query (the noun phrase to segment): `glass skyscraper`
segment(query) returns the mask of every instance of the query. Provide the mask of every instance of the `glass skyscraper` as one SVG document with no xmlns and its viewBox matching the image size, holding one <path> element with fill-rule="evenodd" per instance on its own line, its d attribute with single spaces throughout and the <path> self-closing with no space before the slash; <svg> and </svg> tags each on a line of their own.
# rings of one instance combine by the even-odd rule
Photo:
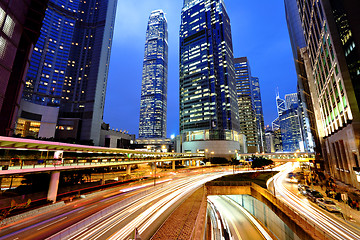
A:
<svg viewBox="0 0 360 240">
<path fill-rule="evenodd" d="M 155 10 L 150 15 L 147 28 L 144 58 L 142 77 L 141 99 L 139 131 L 139 138 L 166 138 L 167 100 L 167 87 L 168 65 L 168 42 L 167 21 L 165 17 L 165 13 L 161 10 Z"/>
<path fill-rule="evenodd" d="M 100 132 L 103 114 L 110 56 L 115 19 L 117 0 L 89 0 L 85 1 L 75 0 L 71 1 L 65 0 L 50 0 L 41 31 L 41 35 L 35 47 L 26 79 L 26 85 L 23 95 L 23 99 L 37 104 L 59 107 L 60 111 L 58 123 L 57 138 L 75 138 L 79 140 L 92 140 L 95 145 L 99 145 Z"/>
<path fill-rule="evenodd" d="M 259 127 L 257 119 L 257 114 L 255 102 L 255 96 L 259 98 L 260 92 L 260 87 L 259 89 L 258 79 L 253 79 L 251 75 L 251 71 L 248 59 L 245 56 L 240 58 L 235 58 L 234 63 L 236 83 L 237 99 L 238 101 L 239 113 L 240 131 L 246 136 L 247 150 L 251 153 L 255 153 L 260 151 L 260 146 L 259 142 L 260 138 L 259 134 Z M 254 87 L 258 87 L 258 91 L 254 91 Z M 252 82 L 257 80 L 257 84 Z M 260 106 L 261 104 L 261 97 L 260 99 Z"/>
<path fill-rule="evenodd" d="M 50 106 L 59 106 L 61 99 L 65 76 L 66 68 L 68 64 L 67 59 L 68 59 L 75 27 L 76 18 L 74 17 L 78 11 L 79 1 L 57 0 L 50 0 L 45 16 L 39 39 L 34 48 L 29 69 L 26 78 L 26 86 L 23 93 L 23 99 L 38 104 Z"/>
<path fill-rule="evenodd" d="M 196 145 L 199 151 L 206 151 L 213 141 L 219 140 L 238 141 L 238 133 L 240 129 L 239 122 L 238 107 L 236 97 L 236 85 L 234 73 L 232 40 L 230 20 L 228 16 L 224 5 L 224 1 L 220 0 L 185 0 L 181 15 L 180 42 L 180 131 L 183 136 L 183 141 L 188 143 L 183 145 L 183 151 L 190 151 L 191 145 Z M 200 144 L 202 140 L 204 144 Z"/>
<path fill-rule="evenodd" d="M 281 134 L 282 146 L 282 151 L 287 152 L 294 152 L 299 149 L 302 153 L 304 150 L 304 146 L 301 132 L 300 117 L 301 117 L 300 110 L 296 104 L 293 104 L 290 108 L 283 111 L 279 118 Z"/>
<path fill-rule="evenodd" d="M 252 84 L 253 94 L 256 117 L 257 125 L 258 131 L 257 129 L 258 138 L 259 150 L 260 152 L 264 152 L 266 147 L 265 146 L 265 129 L 263 112 L 261 96 L 260 87 L 260 83 L 259 78 L 255 77 L 251 77 Z"/>
</svg>

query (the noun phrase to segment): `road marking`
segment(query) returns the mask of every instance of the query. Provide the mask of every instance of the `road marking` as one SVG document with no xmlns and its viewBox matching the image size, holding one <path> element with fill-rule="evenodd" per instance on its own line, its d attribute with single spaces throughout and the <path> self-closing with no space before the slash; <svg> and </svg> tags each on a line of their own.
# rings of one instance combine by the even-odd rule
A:
<svg viewBox="0 0 360 240">
<path fill-rule="evenodd" d="M 239 232 L 232 219 L 229 219 L 236 233 L 236 235 L 237 235 L 239 240 L 242 240 L 241 236 Z"/>
<path fill-rule="evenodd" d="M 86 211 L 97 206 L 99 204 L 96 204 L 92 206 L 81 210 L 77 212 L 79 213 L 85 211 Z"/>
<path fill-rule="evenodd" d="M 61 221 L 67 218 L 68 217 L 64 217 L 64 218 L 59 219 L 56 221 L 50 223 L 44 226 L 37 229 L 38 231 L 43 229 L 49 226 Z"/>
</svg>

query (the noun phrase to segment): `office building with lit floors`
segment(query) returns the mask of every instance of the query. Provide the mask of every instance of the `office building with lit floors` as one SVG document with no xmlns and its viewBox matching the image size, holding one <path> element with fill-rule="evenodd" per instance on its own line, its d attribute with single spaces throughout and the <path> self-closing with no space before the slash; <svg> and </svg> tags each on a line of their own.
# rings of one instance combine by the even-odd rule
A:
<svg viewBox="0 0 360 240">
<path fill-rule="evenodd" d="M 252 96 L 254 100 L 255 111 L 256 117 L 257 126 L 258 130 L 257 129 L 258 136 L 259 152 L 265 152 L 266 147 L 265 134 L 265 128 L 263 112 L 261 96 L 260 87 L 260 82 L 258 77 L 252 77 L 251 81 L 252 83 Z"/>
<path fill-rule="evenodd" d="M 359 109 L 360 95 L 360 33 L 359 29 L 360 21 L 360 2 L 348 0 L 341 1 L 331 0 L 314 0 L 310 1 L 298 0 L 298 10 L 307 47 L 305 57 L 305 64 L 307 75 L 311 84 L 311 95 L 314 108 L 320 110 L 315 112 L 316 118 L 320 120 L 317 124 L 319 136 L 322 141 L 322 150 L 328 171 L 334 177 L 344 182 L 360 189 L 360 164 L 359 160 L 360 126 L 360 113 Z"/>
<path fill-rule="evenodd" d="M 234 156 L 235 152 L 244 149 L 244 137 L 240 132 L 238 109 L 236 94 L 236 85 L 234 73 L 232 40 L 230 20 L 225 9 L 224 1 L 218 0 L 185 0 L 181 15 L 180 40 L 180 129 L 182 148 L 182 152 L 209 152 L 216 156 Z"/>
<path fill-rule="evenodd" d="M 147 28 L 142 76 L 142 78 L 140 112 L 139 133 L 139 138 L 166 138 L 167 97 L 167 86 L 168 64 L 168 42 L 167 21 L 165 17 L 165 13 L 161 10 L 155 10 L 150 15 Z"/>
<path fill-rule="evenodd" d="M 237 98 L 239 110 L 239 114 L 240 130 L 246 137 L 247 149 L 249 153 L 253 153 L 260 152 L 260 146 L 264 144 L 260 142 L 262 138 L 263 131 L 260 132 L 261 116 L 257 120 L 258 112 L 260 116 L 261 115 L 262 109 L 261 104 L 260 89 L 258 81 L 258 78 L 252 78 L 251 73 L 249 62 L 245 56 L 240 58 L 235 58 L 234 63 L 236 86 Z M 260 101 L 258 108 L 258 110 L 255 102 L 255 98 Z"/>
<path fill-rule="evenodd" d="M 300 119 L 301 115 L 300 109 L 299 109 L 297 104 L 292 104 L 290 108 L 283 111 L 279 118 L 281 135 L 282 145 L 282 152 L 294 152 L 298 150 L 304 153 L 304 145 L 302 136 L 302 132 Z"/>
<path fill-rule="evenodd" d="M 302 51 L 306 51 L 306 45 L 297 5 L 297 0 L 284 0 L 286 19 L 292 48 L 294 63 L 297 74 L 297 93 L 289 94 L 285 95 L 285 100 L 289 109 L 290 107 L 289 100 L 292 99 L 297 102 L 301 112 L 301 121 L 302 133 L 304 141 L 304 148 L 306 152 L 316 152 L 315 156 L 317 163 L 321 162 L 323 166 L 323 159 L 321 153 L 320 139 L 319 139 L 317 131 L 316 120 L 314 112 L 314 105 L 312 104 L 311 95 L 310 84 L 305 70 L 304 59 Z"/>
<path fill-rule="evenodd" d="M 24 85 L 24 78 L 27 72 L 33 47 L 40 35 L 40 31 L 47 6 L 49 0 L 18 0 L 16 1 L 0 1 L 0 135 L 5 136 L 12 136 L 14 132 L 21 97 Z"/>
<path fill-rule="evenodd" d="M 64 132 L 58 127 L 55 134 L 56 138 L 70 138 L 99 145 L 100 132 L 102 122 L 108 72 L 117 0 L 106 0 L 98 1 L 94 0 L 84 1 L 50 0 L 39 39 L 34 48 L 28 73 L 26 77 L 26 86 L 23 93 L 23 100 L 36 104 L 49 107 L 59 108 L 58 126 L 64 127 L 71 130 Z M 24 112 L 31 110 L 23 108 Z"/>
</svg>

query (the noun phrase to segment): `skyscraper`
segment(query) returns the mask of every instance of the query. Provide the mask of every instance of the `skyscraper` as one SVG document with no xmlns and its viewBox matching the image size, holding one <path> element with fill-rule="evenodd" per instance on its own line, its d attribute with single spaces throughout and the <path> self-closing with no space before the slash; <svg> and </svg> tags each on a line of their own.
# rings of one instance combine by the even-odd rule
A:
<svg viewBox="0 0 360 240">
<path fill-rule="evenodd" d="M 102 122 L 111 48 L 115 19 L 117 0 L 94 0 L 84 1 L 50 0 L 39 40 L 34 49 L 34 54 L 31 60 L 30 68 L 26 80 L 26 88 L 23 95 L 23 99 L 41 105 L 60 107 L 60 116 L 58 120 L 57 138 L 76 138 L 80 140 L 92 140 L 95 145 L 99 145 L 100 131 Z"/>
<path fill-rule="evenodd" d="M 34 1 L 32 0 L 19 0 L 17 1 L 1 1 L 0 4 L 0 135 L 11 136 L 14 130 L 20 99 L 24 85 L 24 77 L 29 66 L 29 62 L 33 46 L 36 42 L 40 34 L 40 31 L 48 2 L 47 0 Z"/>
<path fill-rule="evenodd" d="M 27 101 L 46 106 L 59 106 L 61 99 L 67 65 L 72 41 L 72 37 L 74 33 L 76 20 L 74 16 L 78 11 L 79 1 L 57 0 L 50 0 L 49 5 L 46 11 L 44 22 L 39 39 L 34 48 L 29 69 L 26 78 L 26 86 L 23 93 L 23 99 Z"/>
<path fill-rule="evenodd" d="M 165 17 L 165 13 L 161 10 L 155 10 L 150 15 L 147 28 L 144 58 L 142 78 L 141 98 L 139 132 L 139 138 L 166 138 L 166 125 L 167 103 L 167 83 L 168 61 L 168 42 L 167 21 Z"/>
<path fill-rule="evenodd" d="M 240 131 L 246 136 L 247 148 L 248 152 L 255 153 L 260 151 L 260 137 L 259 133 L 260 127 L 259 128 L 260 121 L 258 121 L 257 116 L 256 101 L 260 100 L 260 107 L 258 107 L 258 112 L 262 111 L 261 104 L 260 90 L 258 80 L 257 78 L 252 78 L 251 73 L 249 62 L 245 56 L 240 58 L 235 58 L 234 60 L 236 87 L 239 110 Z"/>
<path fill-rule="evenodd" d="M 183 137 L 183 151 L 210 151 L 217 155 L 220 152 L 229 154 L 229 152 L 240 149 L 239 142 L 240 134 L 238 108 L 236 96 L 236 85 L 234 75 L 233 54 L 230 19 L 227 14 L 223 0 L 185 0 L 181 15 L 180 41 L 180 131 Z M 216 150 L 212 151 L 214 147 Z"/>
<path fill-rule="evenodd" d="M 282 147 L 282 151 L 287 152 L 294 152 L 298 150 L 304 153 L 304 142 L 302 136 L 302 129 L 300 120 L 301 114 L 297 104 L 292 103 L 290 108 L 286 109 L 279 117 L 281 135 Z"/>
<path fill-rule="evenodd" d="M 320 140 L 318 136 L 315 116 L 314 111 L 314 106 L 311 100 L 311 94 L 309 82 L 304 65 L 304 50 L 306 53 L 306 44 L 304 36 L 296 0 L 284 0 L 286 17 L 290 38 L 290 40 L 293 52 L 294 61 L 297 74 L 297 86 L 298 104 L 301 111 L 301 121 L 302 133 L 305 145 L 304 147 L 306 151 L 312 152 L 316 151 L 316 159 L 317 161 L 321 160 L 321 153 Z"/>
<path fill-rule="evenodd" d="M 321 140 L 322 150 L 327 168 L 331 175 L 360 189 L 359 179 L 360 175 L 359 148 L 360 116 L 359 106 L 360 96 L 360 33 L 358 29 L 360 22 L 360 2 L 348 0 L 341 1 L 329 0 L 308 1 L 298 0 L 298 12 L 307 47 L 301 51 L 308 80 L 317 126 L 318 133 Z"/>
<path fill-rule="evenodd" d="M 290 109 L 293 104 L 298 105 L 299 105 L 298 94 L 296 93 L 292 93 L 290 94 L 286 94 L 285 97 L 286 109 Z"/>
<path fill-rule="evenodd" d="M 285 100 L 281 99 L 279 95 L 280 94 L 277 94 L 276 99 L 276 103 L 278 115 L 279 117 L 282 113 L 282 112 L 286 110 L 286 104 Z"/>
<path fill-rule="evenodd" d="M 255 108 L 256 117 L 257 125 L 258 131 L 257 129 L 258 136 L 259 152 L 264 152 L 266 147 L 265 146 L 266 143 L 265 138 L 265 129 L 263 112 L 261 96 L 260 87 L 260 83 L 259 78 L 255 77 L 252 77 L 252 82 L 253 96 Z"/>
</svg>

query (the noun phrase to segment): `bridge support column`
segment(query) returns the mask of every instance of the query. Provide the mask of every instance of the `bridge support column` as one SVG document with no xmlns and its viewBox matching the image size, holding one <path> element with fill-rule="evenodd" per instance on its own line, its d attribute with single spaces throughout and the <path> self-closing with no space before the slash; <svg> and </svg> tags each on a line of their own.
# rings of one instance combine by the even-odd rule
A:
<svg viewBox="0 0 360 240">
<path fill-rule="evenodd" d="M 182 165 L 184 166 L 185 165 L 185 161 L 183 159 L 182 161 Z"/>
<path fill-rule="evenodd" d="M 56 172 L 52 172 L 49 186 L 47 198 L 48 201 L 56 202 L 57 195 L 58 189 L 59 180 L 60 176 L 60 172 L 58 171 L 54 171 Z"/>
<path fill-rule="evenodd" d="M 175 161 L 172 161 L 172 170 L 175 170 Z"/>
<path fill-rule="evenodd" d="M 131 165 L 127 165 L 126 168 L 126 174 L 129 175 L 131 174 Z"/>
<path fill-rule="evenodd" d="M 194 160 L 192 160 L 192 166 L 196 166 L 196 161 Z"/>
</svg>

